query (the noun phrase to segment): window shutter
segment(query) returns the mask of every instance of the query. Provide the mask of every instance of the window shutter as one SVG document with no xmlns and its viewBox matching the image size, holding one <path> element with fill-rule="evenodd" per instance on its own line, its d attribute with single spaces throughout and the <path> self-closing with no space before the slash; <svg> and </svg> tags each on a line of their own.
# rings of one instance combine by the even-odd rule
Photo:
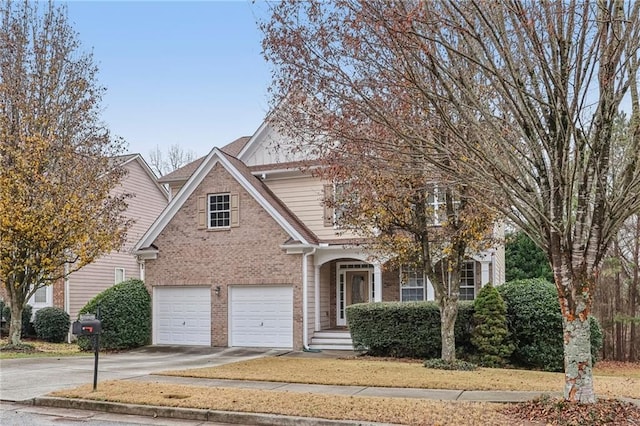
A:
<svg viewBox="0 0 640 426">
<path fill-rule="evenodd" d="M 329 184 L 324 185 L 324 193 L 323 204 L 324 210 L 323 214 L 324 226 L 327 227 L 332 227 L 334 224 L 333 215 L 334 217 L 334 210 L 331 206 L 327 205 L 327 201 L 332 200 L 333 196 L 333 185 Z"/>
<path fill-rule="evenodd" d="M 198 196 L 197 201 L 197 205 L 198 229 L 202 229 L 206 228 L 206 201 L 207 197 L 205 196 Z"/>
<path fill-rule="evenodd" d="M 239 227 L 239 194 L 230 194 L 230 227 Z"/>
</svg>

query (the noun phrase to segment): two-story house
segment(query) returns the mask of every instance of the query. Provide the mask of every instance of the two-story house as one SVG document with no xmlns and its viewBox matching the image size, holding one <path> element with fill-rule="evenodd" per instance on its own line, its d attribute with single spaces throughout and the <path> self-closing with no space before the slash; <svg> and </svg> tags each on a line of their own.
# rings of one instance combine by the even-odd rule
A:
<svg viewBox="0 0 640 426">
<path fill-rule="evenodd" d="M 153 344 L 294 348 L 321 348 L 351 349 L 349 336 L 344 308 L 353 303 L 372 301 L 408 301 L 433 299 L 433 292 L 426 280 L 414 271 L 387 270 L 356 244 L 353 235 L 344 234 L 335 228 L 324 202 L 327 184 L 300 167 L 300 156 L 294 158 L 284 150 L 271 149 L 282 138 L 265 122 L 252 137 L 243 137 L 222 148 L 214 148 L 209 154 L 162 178 L 161 182 L 169 185 L 172 201 L 133 249 L 145 266 L 145 281 L 153 297 Z M 462 275 L 461 298 L 472 299 L 483 284 L 504 282 L 504 251 L 499 248 L 480 253 L 468 261 Z"/>
</svg>

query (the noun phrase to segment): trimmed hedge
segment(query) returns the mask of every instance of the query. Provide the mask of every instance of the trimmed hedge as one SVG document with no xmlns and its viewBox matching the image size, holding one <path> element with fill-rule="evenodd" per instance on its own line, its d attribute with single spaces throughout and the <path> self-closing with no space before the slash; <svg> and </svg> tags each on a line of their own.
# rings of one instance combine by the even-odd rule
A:
<svg viewBox="0 0 640 426">
<path fill-rule="evenodd" d="M 427 359 L 441 357 L 440 312 L 436 302 L 380 302 L 350 305 L 345 310 L 355 350 L 365 350 L 372 356 Z M 542 279 L 529 279 L 507 283 L 496 287 L 507 307 L 507 324 L 514 350 L 509 360 L 512 365 L 551 371 L 564 371 L 564 356 L 562 322 L 557 293 L 554 285 Z M 462 359 L 472 359 L 478 354 L 471 342 L 472 327 L 474 311 L 473 302 L 459 302 L 458 318 L 455 325 L 456 355 Z M 598 321 L 590 316 L 592 357 L 594 364 L 602 345 L 602 331 Z"/>
<path fill-rule="evenodd" d="M 80 310 L 79 315 L 86 314 L 93 314 L 102 321 L 102 331 L 100 335 L 100 347 L 104 349 L 126 349 L 138 347 L 149 344 L 151 336 L 151 298 L 143 282 L 136 279 L 130 279 L 107 289 L 93 298 Z M 92 341 L 87 336 L 80 336 L 77 341 L 81 349 L 88 350 L 92 348 Z"/>
<path fill-rule="evenodd" d="M 412 358 L 437 358 L 441 356 L 440 311 L 436 302 L 411 302 L 407 303 L 393 302 L 381 302 L 349 305 L 345 310 L 355 350 L 367 350 L 368 354 L 375 356 L 405 357 Z M 472 348 L 470 342 L 470 326 L 473 313 L 473 302 L 459 302 L 458 315 L 455 327 L 456 349 L 458 357 L 464 357 Z"/>
<path fill-rule="evenodd" d="M 45 307 L 37 311 L 35 315 L 34 323 L 33 323 L 36 335 L 39 339 L 49 342 L 58 343 L 64 342 L 69 332 L 70 322 L 69 314 L 62 309 L 57 307 Z"/>
<path fill-rule="evenodd" d="M 515 344 L 515 349 L 511 357 L 511 362 L 516 365 L 537 368 L 549 371 L 564 371 L 563 331 L 562 318 L 556 286 L 542 278 L 511 281 L 497 287 L 507 306 L 507 315 L 509 330 Z M 602 333 L 599 323 L 594 317 L 590 317 L 592 358 L 594 363 L 602 346 Z"/>
</svg>

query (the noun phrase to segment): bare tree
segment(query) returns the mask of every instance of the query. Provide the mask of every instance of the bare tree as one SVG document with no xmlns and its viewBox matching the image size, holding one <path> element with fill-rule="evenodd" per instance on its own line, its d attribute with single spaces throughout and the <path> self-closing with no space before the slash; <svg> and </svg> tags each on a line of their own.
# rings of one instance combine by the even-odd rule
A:
<svg viewBox="0 0 640 426">
<path fill-rule="evenodd" d="M 29 298 L 39 289 L 93 261 L 96 257 L 122 246 L 129 223 L 123 216 L 126 194 L 113 193 L 124 173 L 110 158 L 123 150 L 122 142 L 112 138 L 99 119 L 99 105 L 104 88 L 97 85 L 92 57 L 79 51 L 77 36 L 68 23 L 64 7 L 56 7 L 51 2 L 45 5 L 25 1 L 17 4 L 6 2 L 0 3 L 0 258 L 0 279 L 8 297 L 11 310 L 10 336 L 12 344 L 20 344 L 22 310 Z"/>
<path fill-rule="evenodd" d="M 173 144 L 167 149 L 166 157 L 158 146 L 153 150 L 149 152 L 149 164 L 153 171 L 160 176 L 167 174 L 179 168 L 196 159 L 196 153 L 190 150 L 186 151 L 178 144 Z"/>
<path fill-rule="evenodd" d="M 640 2 L 613 1 L 525 2 L 518 0 L 500 2 L 431 0 L 394 2 L 342 0 L 330 4 L 291 1 L 275 4 L 272 19 L 263 25 L 265 54 L 274 64 L 274 104 L 286 109 L 305 130 L 297 133 L 306 150 L 321 155 L 335 148 L 334 136 L 340 140 L 340 149 L 367 152 L 369 145 L 394 150 L 393 144 L 365 128 L 374 122 L 418 149 L 423 145 L 438 155 L 425 155 L 424 159 L 481 192 L 481 187 L 496 194 L 488 202 L 507 216 L 546 252 L 553 270 L 563 316 L 565 347 L 565 399 L 572 402 L 595 403 L 591 364 L 588 316 L 591 310 L 598 271 L 614 236 L 627 218 L 640 210 L 640 117 L 637 92 Z M 621 159 L 620 174 L 612 176 L 612 127 L 626 94 L 632 95 L 631 140 Z M 440 137 L 425 138 L 424 128 L 435 121 L 446 130 Z M 358 130 L 360 137 L 339 139 L 348 127 Z M 397 112 L 409 109 L 420 113 L 412 116 Z M 440 159 L 455 159 L 455 166 Z"/>
</svg>

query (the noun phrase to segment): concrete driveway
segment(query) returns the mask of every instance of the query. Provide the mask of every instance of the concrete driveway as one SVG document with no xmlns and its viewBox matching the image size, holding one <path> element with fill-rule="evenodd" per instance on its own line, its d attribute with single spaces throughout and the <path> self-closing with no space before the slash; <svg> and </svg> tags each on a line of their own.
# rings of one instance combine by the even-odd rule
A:
<svg viewBox="0 0 640 426">
<path fill-rule="evenodd" d="M 148 346 L 123 353 L 107 354 L 100 353 L 98 367 L 98 390 L 101 381 L 139 377 L 165 370 L 213 366 L 267 356 L 279 355 L 288 351 L 254 348 L 222 348 L 166 346 Z M 93 383 L 94 365 L 94 355 L 85 357 L 35 358 L 0 360 L 0 400 L 15 402 L 31 399 L 59 389 L 75 387 L 79 385 Z"/>
</svg>

